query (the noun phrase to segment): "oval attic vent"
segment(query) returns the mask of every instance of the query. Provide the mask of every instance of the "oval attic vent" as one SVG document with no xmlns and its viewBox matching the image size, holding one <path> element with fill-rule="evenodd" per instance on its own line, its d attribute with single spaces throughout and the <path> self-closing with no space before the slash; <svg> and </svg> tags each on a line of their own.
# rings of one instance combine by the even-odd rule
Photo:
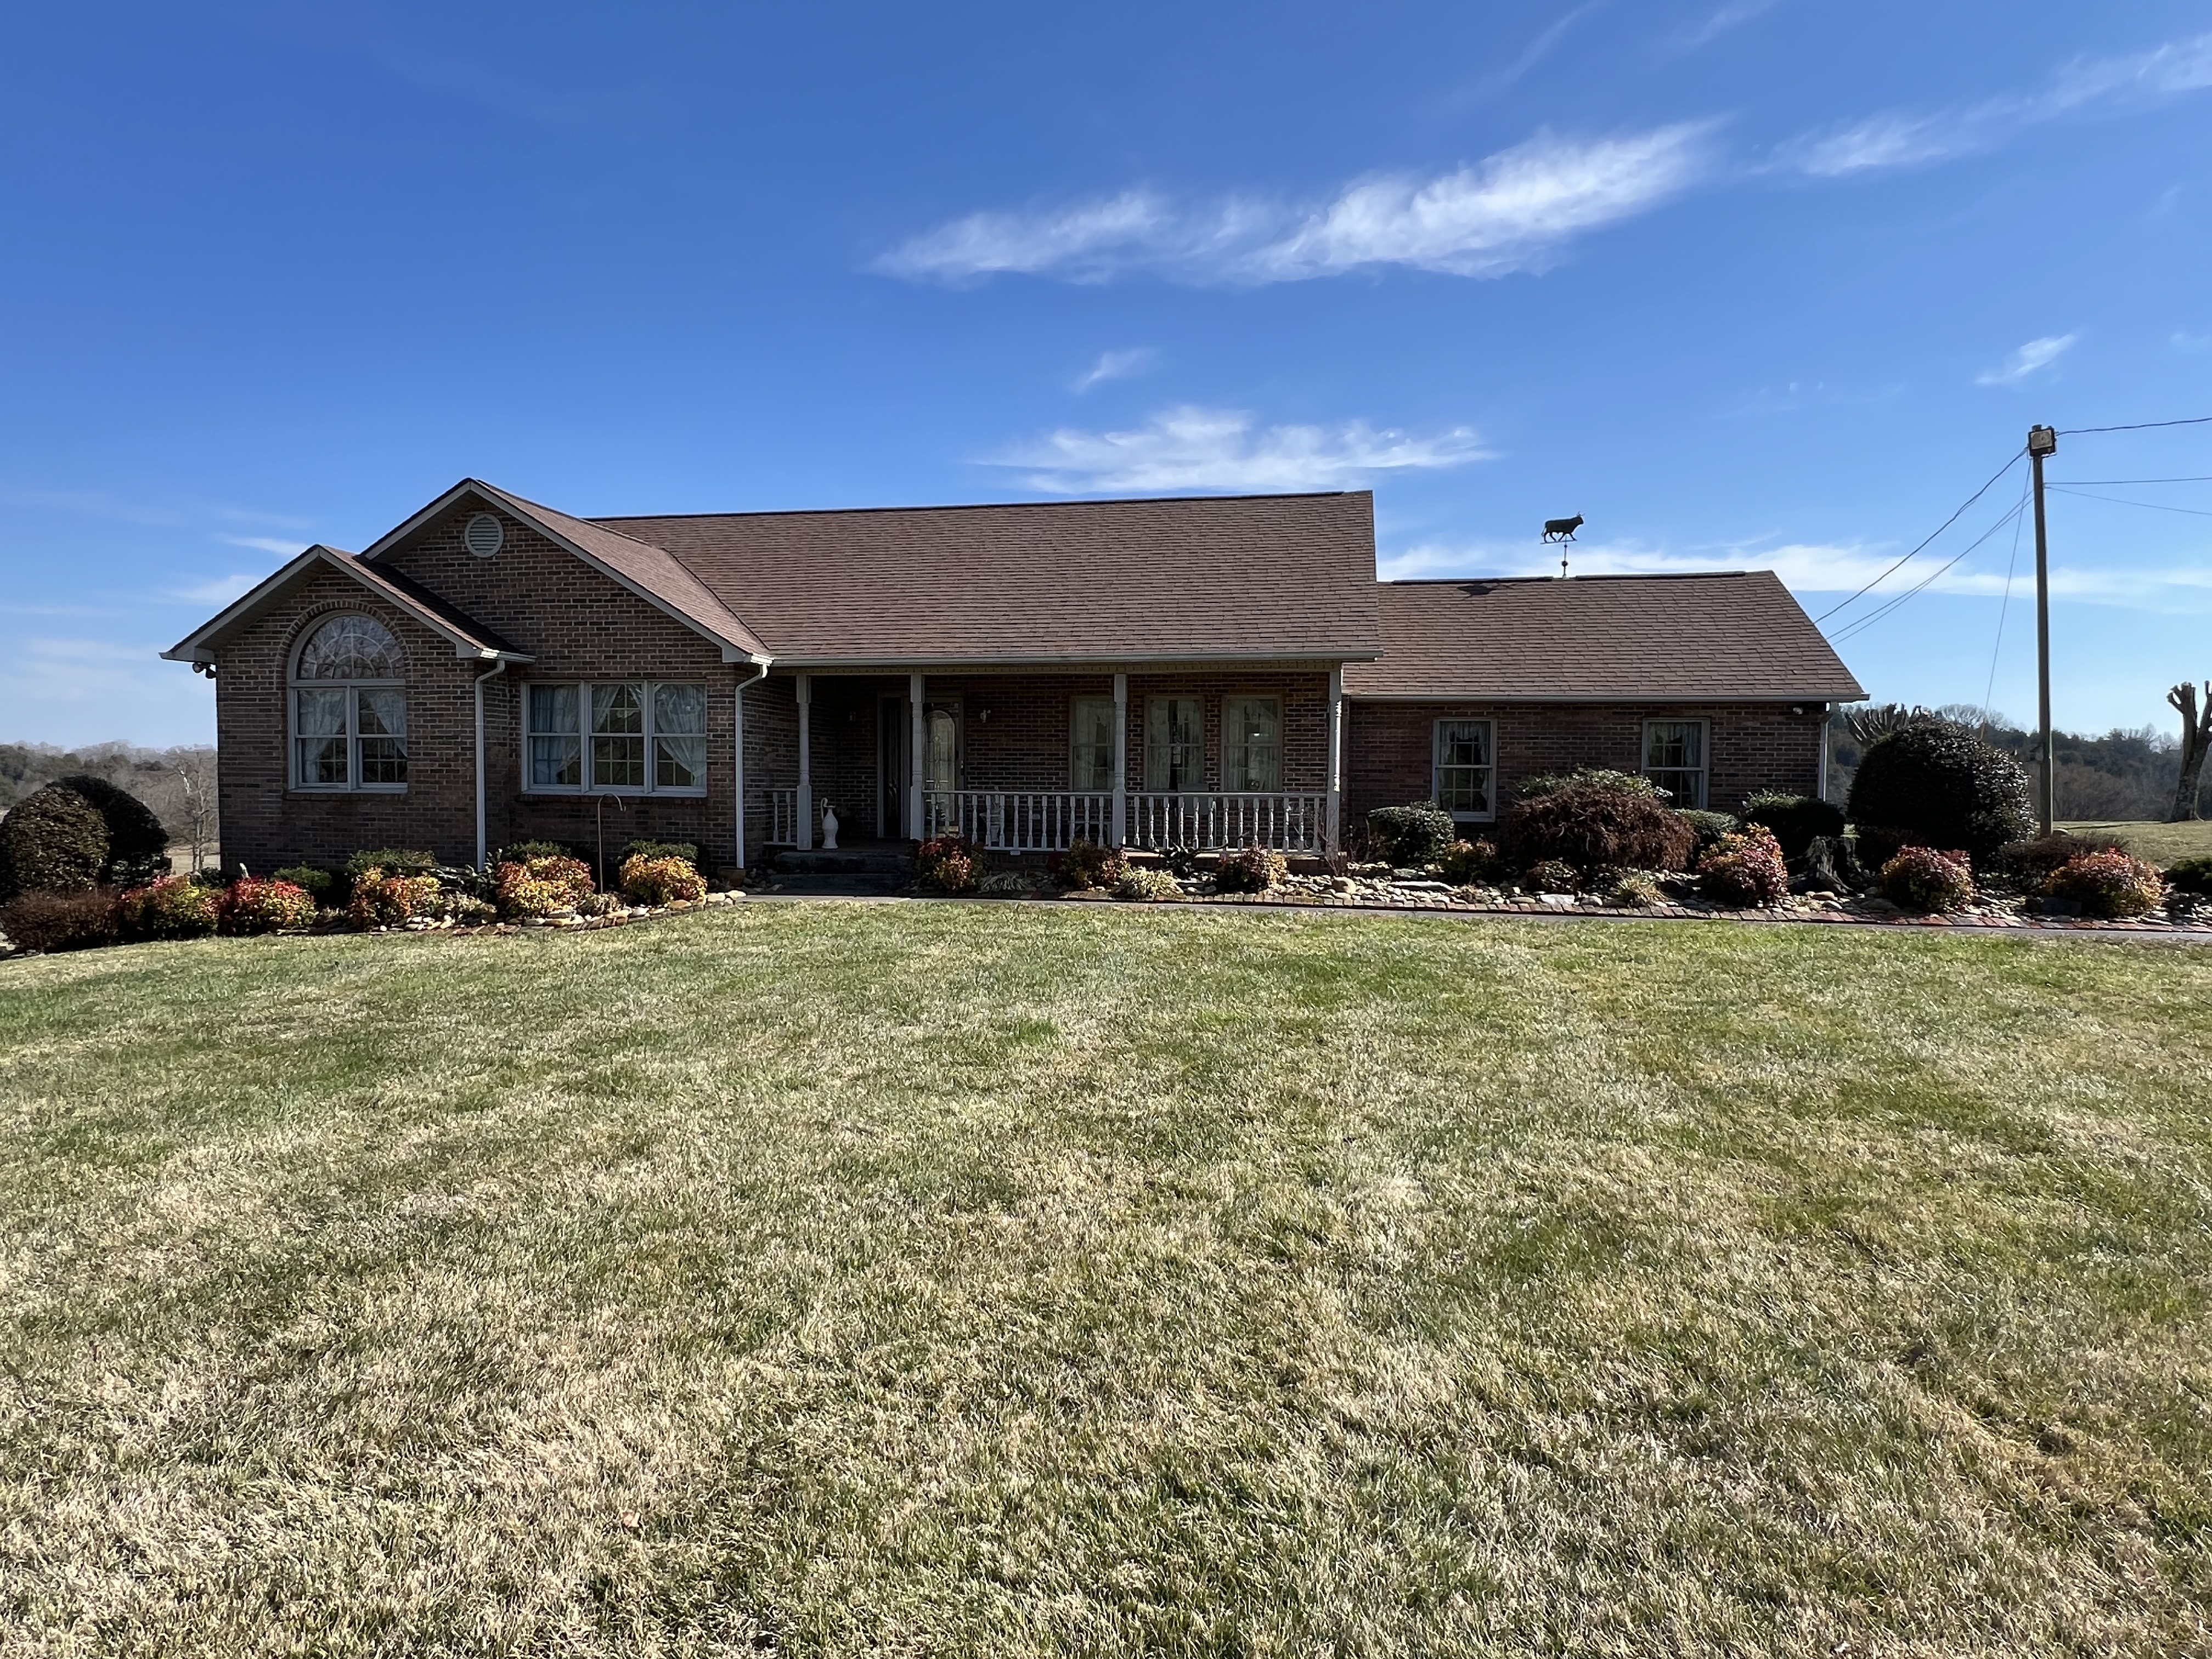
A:
<svg viewBox="0 0 2212 1659">
<path fill-rule="evenodd" d="M 499 551 L 503 544 L 503 526 L 499 518 L 489 513 L 478 513 L 468 520 L 464 534 L 465 543 L 470 551 L 479 558 L 489 558 Z"/>
</svg>

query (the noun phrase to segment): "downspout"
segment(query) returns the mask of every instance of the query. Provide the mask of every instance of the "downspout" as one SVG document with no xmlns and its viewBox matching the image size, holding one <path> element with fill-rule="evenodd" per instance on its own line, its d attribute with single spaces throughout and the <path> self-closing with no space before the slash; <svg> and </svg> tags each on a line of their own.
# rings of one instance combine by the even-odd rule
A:
<svg viewBox="0 0 2212 1659">
<path fill-rule="evenodd" d="M 498 658 L 490 670 L 477 677 L 474 683 L 476 867 L 481 871 L 487 867 L 487 797 L 485 771 L 485 716 L 484 688 L 488 681 L 502 674 L 508 665 L 507 658 Z"/>
<path fill-rule="evenodd" d="M 734 770 L 736 826 L 735 835 L 736 866 L 740 872 L 747 868 L 747 850 L 745 807 L 744 694 L 750 686 L 761 682 L 769 672 L 769 663 L 765 660 L 759 665 L 757 672 L 750 679 L 741 679 L 737 683 L 734 700 L 735 757 Z"/>
</svg>

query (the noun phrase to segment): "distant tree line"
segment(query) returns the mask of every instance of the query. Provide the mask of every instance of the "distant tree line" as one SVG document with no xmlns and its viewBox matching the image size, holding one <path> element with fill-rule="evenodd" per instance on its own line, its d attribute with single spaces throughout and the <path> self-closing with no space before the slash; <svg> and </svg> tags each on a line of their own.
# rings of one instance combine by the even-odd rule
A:
<svg viewBox="0 0 2212 1659">
<path fill-rule="evenodd" d="M 216 803 L 216 750 L 210 745 L 182 745 L 160 750 L 134 746 L 118 740 L 71 750 L 51 744 L 0 744 L 0 813 L 48 782 L 65 776 L 86 775 L 110 782 L 137 798 L 161 819 L 173 843 L 189 848 L 194 862 L 214 858 L 220 839 Z"/>
<path fill-rule="evenodd" d="M 2054 733 L 2055 818 L 2063 821 L 2155 821 L 2166 819 L 2172 811 L 2183 753 L 2178 735 L 2148 725 L 2130 730 L 2116 728 L 2099 737 L 2059 731 Z M 1931 711 L 1976 732 L 1990 744 L 2016 755 L 2029 769 L 2038 811 L 2041 807 L 2041 780 L 2036 735 L 1997 711 L 1971 705 L 1953 704 Z M 1851 732 L 1854 715 L 1863 728 L 1869 705 L 1839 707 L 1832 716 L 1829 799 L 1840 801 L 1846 798 L 1864 746 Z M 2198 817 L 2212 817 L 2212 775 L 2201 781 L 2196 805 Z"/>
</svg>

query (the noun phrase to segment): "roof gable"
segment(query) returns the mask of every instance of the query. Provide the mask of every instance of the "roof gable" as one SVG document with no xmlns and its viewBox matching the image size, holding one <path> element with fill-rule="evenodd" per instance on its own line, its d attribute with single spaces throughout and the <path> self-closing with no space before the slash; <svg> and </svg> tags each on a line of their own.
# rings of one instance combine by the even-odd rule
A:
<svg viewBox="0 0 2212 1659">
<path fill-rule="evenodd" d="M 210 661 L 222 636 L 252 619 L 302 577 L 317 569 L 332 568 L 352 579 L 368 592 L 398 606 L 453 645 L 457 657 L 526 661 L 532 659 L 425 588 L 393 572 L 373 568 L 350 552 L 319 544 L 309 548 L 161 655 L 166 659 L 200 663 Z"/>
</svg>

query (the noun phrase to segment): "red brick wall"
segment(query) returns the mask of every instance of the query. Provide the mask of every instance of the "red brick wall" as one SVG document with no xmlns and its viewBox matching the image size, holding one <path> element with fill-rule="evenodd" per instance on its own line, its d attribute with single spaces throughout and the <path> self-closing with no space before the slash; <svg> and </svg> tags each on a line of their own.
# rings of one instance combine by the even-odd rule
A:
<svg viewBox="0 0 2212 1659">
<path fill-rule="evenodd" d="M 1747 795 L 1766 787 L 1808 794 L 1817 793 L 1824 705 L 1804 703 L 1807 714 L 1793 716 L 1785 704 L 1611 705 L 1356 702 L 1346 704 L 1346 824 L 1358 824 L 1370 808 L 1420 801 L 1431 794 L 1433 723 L 1440 718 L 1481 718 L 1494 721 L 1499 803 L 1511 803 L 1520 779 L 1590 765 L 1634 772 L 1642 769 L 1644 722 L 1655 719 L 1703 719 L 1708 722 L 1708 806 L 1735 811 Z"/>
</svg>

